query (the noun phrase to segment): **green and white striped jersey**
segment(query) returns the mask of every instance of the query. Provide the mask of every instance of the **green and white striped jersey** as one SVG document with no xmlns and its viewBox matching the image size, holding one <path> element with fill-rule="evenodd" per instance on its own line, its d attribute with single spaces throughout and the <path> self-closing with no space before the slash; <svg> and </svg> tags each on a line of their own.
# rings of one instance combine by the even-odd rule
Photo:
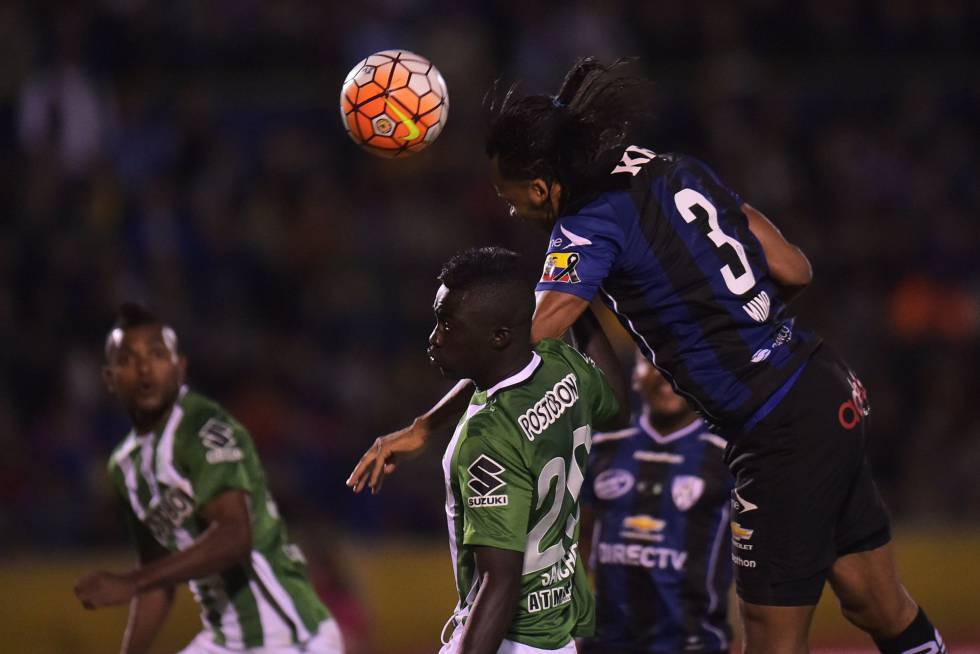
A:
<svg viewBox="0 0 980 654">
<path fill-rule="evenodd" d="M 109 474 L 131 512 L 130 518 L 140 521 L 163 547 L 173 551 L 187 549 L 206 527 L 199 510 L 226 490 L 244 490 L 248 495 L 252 527 L 252 549 L 248 565 L 238 565 L 219 574 L 190 581 L 191 590 L 201 609 L 202 622 L 216 643 L 232 650 L 291 645 L 309 640 L 329 614 L 312 589 L 302 552 L 288 541 L 285 526 L 268 491 L 265 476 L 248 431 L 216 403 L 182 387 L 178 400 L 161 430 L 141 435 L 131 432 L 110 456 Z"/>
<path fill-rule="evenodd" d="M 594 628 L 594 602 L 578 552 L 579 496 L 589 455 L 593 423 L 606 421 L 618 413 L 618 404 L 601 371 L 592 362 L 561 341 L 547 338 L 536 346 L 530 363 L 522 370 L 485 391 L 475 392 L 442 460 L 448 494 L 446 508 L 459 602 L 454 616 L 457 624 L 464 622 L 479 589 L 472 547 L 487 546 L 524 552 L 521 598 L 506 639 L 541 649 L 559 649 L 576 636 L 591 635 Z"/>
</svg>

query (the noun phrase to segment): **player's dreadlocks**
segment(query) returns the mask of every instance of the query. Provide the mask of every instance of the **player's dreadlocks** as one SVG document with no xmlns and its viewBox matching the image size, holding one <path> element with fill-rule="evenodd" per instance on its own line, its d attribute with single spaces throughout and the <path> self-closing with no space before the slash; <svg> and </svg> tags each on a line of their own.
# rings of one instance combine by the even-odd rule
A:
<svg viewBox="0 0 980 654">
<path fill-rule="evenodd" d="M 518 83 L 511 86 L 502 99 L 497 99 L 496 86 L 488 93 L 484 103 L 490 113 L 486 152 L 489 157 L 497 157 L 501 174 L 507 179 L 543 179 L 548 182 L 557 181 L 562 184 L 562 209 L 580 205 L 615 182 L 609 174 L 631 137 L 646 126 L 650 119 L 650 98 L 652 83 L 640 77 L 628 75 L 626 69 L 634 60 L 620 59 L 608 66 L 591 57 L 578 61 L 567 74 L 557 95 L 517 95 Z"/>
</svg>

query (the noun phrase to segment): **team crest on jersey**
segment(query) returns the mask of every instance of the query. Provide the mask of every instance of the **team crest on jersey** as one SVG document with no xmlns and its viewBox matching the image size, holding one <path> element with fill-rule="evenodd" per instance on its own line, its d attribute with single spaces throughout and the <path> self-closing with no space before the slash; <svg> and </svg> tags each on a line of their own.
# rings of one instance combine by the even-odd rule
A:
<svg viewBox="0 0 980 654">
<path fill-rule="evenodd" d="M 674 503 L 681 512 L 686 511 L 692 507 L 696 503 L 703 493 L 705 487 L 705 483 L 703 479 L 699 477 L 690 475 L 679 475 L 673 479 L 671 486 L 671 493 Z"/>
<path fill-rule="evenodd" d="M 547 254 L 542 276 L 541 282 L 580 283 L 581 279 L 576 270 L 582 258 L 580 254 L 575 252 L 551 252 Z"/>
<path fill-rule="evenodd" d="M 597 475 L 593 483 L 593 487 L 596 497 L 603 500 L 612 500 L 620 497 L 628 493 L 635 486 L 635 478 L 633 474 L 626 470 L 613 468 L 605 471 Z"/>
<path fill-rule="evenodd" d="M 508 496 L 503 494 L 493 494 L 506 485 L 502 478 L 505 468 L 500 464 L 485 454 L 481 454 L 467 469 L 470 478 L 467 483 L 468 488 L 475 494 L 467 499 L 467 505 L 472 508 L 499 506 L 506 506 L 509 501 Z"/>
<path fill-rule="evenodd" d="M 213 464 L 218 463 L 240 461 L 243 457 L 243 452 L 237 445 L 234 435 L 234 428 L 226 422 L 211 418 L 204 425 L 199 432 L 202 443 L 207 451 L 205 455 L 207 462 Z"/>
</svg>

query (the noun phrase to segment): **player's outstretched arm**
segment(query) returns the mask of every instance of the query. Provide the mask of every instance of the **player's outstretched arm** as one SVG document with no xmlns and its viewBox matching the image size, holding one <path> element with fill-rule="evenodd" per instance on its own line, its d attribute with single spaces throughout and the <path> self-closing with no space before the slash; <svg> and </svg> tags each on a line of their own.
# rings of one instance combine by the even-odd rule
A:
<svg viewBox="0 0 980 654">
<path fill-rule="evenodd" d="M 572 327 L 575 346 L 579 351 L 591 358 L 604 374 L 606 382 L 612 390 L 618 405 L 618 413 L 607 420 L 593 426 L 602 431 L 610 431 L 626 427 L 630 420 L 629 382 L 625 373 L 594 312 L 590 310 L 581 314 Z"/>
<path fill-rule="evenodd" d="M 554 291 L 539 291 L 535 293 L 536 299 L 536 307 L 533 318 L 531 333 L 532 343 L 537 343 L 546 338 L 561 338 L 590 305 L 588 301 L 573 294 Z"/>
<path fill-rule="evenodd" d="M 524 556 L 521 552 L 486 546 L 475 546 L 474 551 L 476 570 L 480 578 L 480 588 L 466 622 L 459 654 L 493 654 L 497 652 L 516 612 L 519 599 Z"/>
<path fill-rule="evenodd" d="M 443 430 L 454 424 L 465 410 L 473 391 L 473 383 L 464 379 L 459 383 L 431 409 L 425 414 L 415 419 L 410 426 L 378 438 L 359 460 L 346 483 L 354 492 L 361 492 L 365 487 L 369 487 L 373 494 L 379 492 L 386 475 L 394 471 L 399 463 L 420 453 L 433 433 Z"/>
<path fill-rule="evenodd" d="M 812 280 L 812 268 L 807 258 L 800 248 L 788 242 L 774 224 L 755 208 L 747 204 L 742 204 L 742 210 L 748 220 L 749 228 L 762 246 L 771 275 L 781 288 L 781 295 L 786 302 L 798 295 Z"/>
<path fill-rule="evenodd" d="M 218 573 L 237 563 L 247 560 L 252 547 L 250 523 L 245 492 L 240 490 L 229 490 L 213 499 L 199 511 L 209 526 L 191 546 L 181 552 L 173 553 L 123 574 L 98 571 L 84 576 L 76 583 L 75 593 L 84 606 L 90 609 L 126 603 L 139 594 L 155 589 L 170 587 L 177 583 Z"/>
</svg>

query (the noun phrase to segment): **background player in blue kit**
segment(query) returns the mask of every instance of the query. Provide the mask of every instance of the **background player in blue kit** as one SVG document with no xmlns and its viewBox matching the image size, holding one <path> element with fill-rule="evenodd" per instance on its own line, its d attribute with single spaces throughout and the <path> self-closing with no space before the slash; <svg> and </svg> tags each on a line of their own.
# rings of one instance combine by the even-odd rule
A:
<svg viewBox="0 0 980 654">
<path fill-rule="evenodd" d="M 733 482 L 723 458 L 726 441 L 708 430 L 706 425 L 652 364 L 640 355 L 633 371 L 633 386 L 643 404 L 629 429 L 595 435 L 584 491 L 580 554 L 589 564 L 595 584 L 597 616 L 595 637 L 583 641 L 579 649 L 586 654 L 636 654 L 686 652 L 727 652 L 732 636 L 726 613 L 733 569 L 730 558 L 729 497 Z"/>
<path fill-rule="evenodd" d="M 899 580 L 891 540 L 889 519 L 865 458 L 868 399 L 861 382 L 829 345 L 796 325 L 786 303 L 812 281 L 809 260 L 767 218 L 721 182 L 707 165 L 689 156 L 658 153 L 630 142 L 646 117 L 651 88 L 646 81 L 622 74 L 622 67 L 584 59 L 570 71 L 556 96 L 508 94 L 492 111 L 487 147 L 497 194 L 510 205 L 510 214 L 552 228 L 532 329 L 532 341 L 564 334 L 597 295 L 615 312 L 643 353 L 729 442 L 725 459 L 735 477 L 731 508 L 744 542 L 752 541 L 752 556 L 733 556 L 747 652 L 806 653 L 809 627 L 825 582 L 829 581 L 848 620 L 871 635 L 881 652 L 946 651 L 939 634 Z M 348 483 L 357 489 L 376 484 L 405 454 L 419 449 L 434 430 L 443 428 L 464 405 L 469 384 L 463 383 L 409 427 L 377 440 L 355 468 Z"/>
</svg>

